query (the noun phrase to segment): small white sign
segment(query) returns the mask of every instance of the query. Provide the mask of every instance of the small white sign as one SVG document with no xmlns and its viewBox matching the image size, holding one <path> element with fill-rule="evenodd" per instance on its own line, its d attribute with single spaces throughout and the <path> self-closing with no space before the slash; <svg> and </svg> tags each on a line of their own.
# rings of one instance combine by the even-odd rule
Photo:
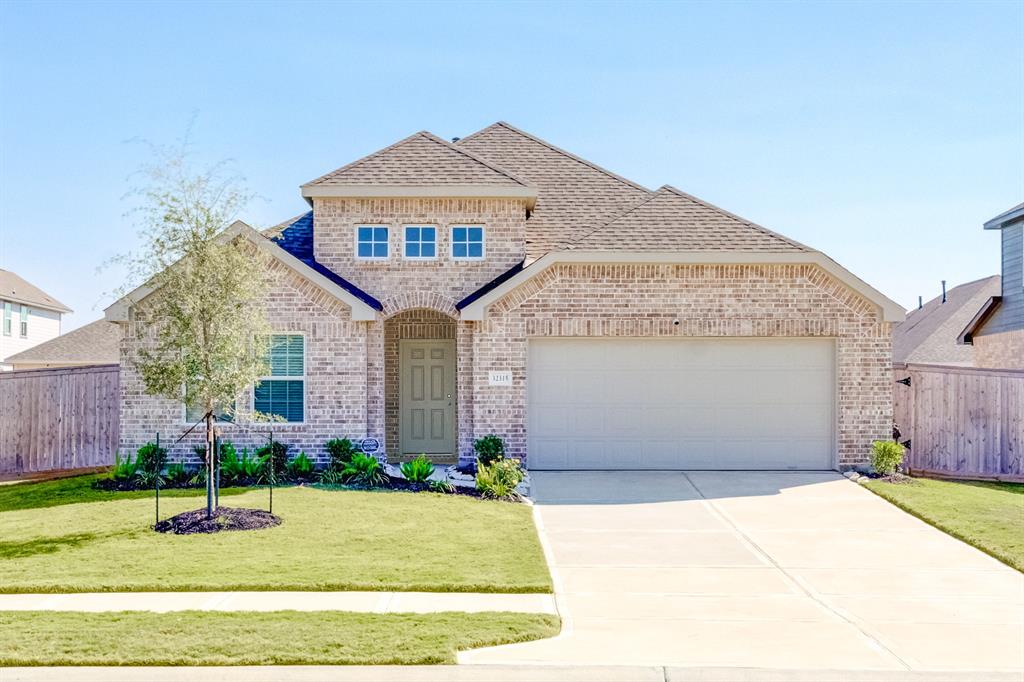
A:
<svg viewBox="0 0 1024 682">
<path fill-rule="evenodd" d="M 492 386 L 512 386 L 513 382 L 512 371 L 489 371 L 489 384 Z"/>
</svg>

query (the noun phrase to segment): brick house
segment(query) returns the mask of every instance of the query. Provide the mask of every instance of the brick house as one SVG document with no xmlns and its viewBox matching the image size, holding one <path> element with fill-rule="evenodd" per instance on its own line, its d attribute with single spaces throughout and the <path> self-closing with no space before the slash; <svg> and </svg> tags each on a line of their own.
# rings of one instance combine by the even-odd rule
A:
<svg viewBox="0 0 1024 682">
<path fill-rule="evenodd" d="M 320 458 L 329 437 L 376 438 L 380 454 L 393 462 L 423 452 L 440 462 L 472 457 L 474 439 L 494 432 L 506 440 L 510 452 L 535 469 L 834 469 L 863 464 L 872 440 L 889 436 L 891 425 L 891 327 L 905 311 L 825 255 L 671 187 L 651 191 L 506 124 L 497 123 L 451 144 L 424 131 L 301 186 L 312 211 L 261 234 L 238 222 L 230 229 L 273 255 L 281 276 L 267 300 L 268 317 L 277 332 L 271 374 L 238 402 L 289 420 L 273 425 L 275 437 Z M 122 344 L 122 447 L 135 449 L 159 430 L 167 438 L 185 431 L 188 416 L 182 403 L 144 395 L 134 364 L 138 343 L 129 332 Z M 251 442 L 266 425 L 225 424 L 224 435 L 240 443 Z M 107 318 L 131 328 L 131 306 L 123 300 L 107 309 Z"/>
</svg>

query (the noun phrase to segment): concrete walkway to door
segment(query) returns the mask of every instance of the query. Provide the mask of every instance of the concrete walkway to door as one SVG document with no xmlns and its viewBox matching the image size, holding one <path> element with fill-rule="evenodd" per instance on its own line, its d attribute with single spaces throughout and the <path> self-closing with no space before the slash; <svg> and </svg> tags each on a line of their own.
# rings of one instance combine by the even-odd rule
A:
<svg viewBox="0 0 1024 682">
<path fill-rule="evenodd" d="M 552 565 L 558 604 L 564 620 L 563 634 L 551 640 L 464 652 L 459 662 L 487 663 L 702 666 L 852 670 L 1024 670 L 1024 575 L 914 518 L 835 473 L 713 472 L 534 472 L 535 515 Z"/>
</svg>

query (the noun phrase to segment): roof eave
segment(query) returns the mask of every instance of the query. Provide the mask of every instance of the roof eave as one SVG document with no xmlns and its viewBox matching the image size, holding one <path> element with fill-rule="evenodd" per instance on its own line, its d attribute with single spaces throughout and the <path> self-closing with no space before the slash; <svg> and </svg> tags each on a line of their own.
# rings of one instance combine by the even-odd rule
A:
<svg viewBox="0 0 1024 682">
<path fill-rule="evenodd" d="M 377 184 L 307 184 L 300 187 L 302 196 L 308 201 L 314 198 L 505 198 L 525 199 L 528 209 L 534 209 L 538 193 L 537 188 L 531 186 L 475 185 L 471 184 L 403 185 Z"/>
<path fill-rule="evenodd" d="M 877 306 L 881 320 L 885 322 L 901 322 L 905 317 L 905 309 L 881 293 L 821 252 L 746 252 L 690 251 L 668 252 L 589 251 L 557 251 L 548 253 L 511 278 L 463 308 L 461 313 L 462 320 L 483 320 L 489 306 L 523 283 L 545 271 L 549 266 L 560 263 L 583 263 L 716 264 L 814 264 L 826 271 Z"/>
<path fill-rule="evenodd" d="M 10 302 L 31 307 L 64 314 L 73 312 L 73 310 L 63 304 L 55 301 L 54 303 L 45 303 L 29 299 L 21 298 L 15 295 L 3 294 L 0 298 Z"/>
<path fill-rule="evenodd" d="M 378 311 L 370 305 L 314 269 L 242 221 L 236 221 L 216 238 L 225 241 L 238 237 L 243 237 L 267 254 L 275 258 L 291 269 L 315 284 L 349 306 L 353 321 L 371 321 L 376 319 Z M 155 289 L 145 283 L 130 292 L 111 305 L 104 309 L 104 316 L 108 321 L 122 323 L 128 321 L 130 307 L 152 294 Z"/>
<path fill-rule="evenodd" d="M 1024 220 L 1024 204 L 1022 204 L 993 218 L 983 224 L 983 229 L 989 230 L 992 229 L 1002 229 L 1014 223 Z"/>
<path fill-rule="evenodd" d="M 980 309 L 966 326 L 960 333 L 957 338 L 957 345 L 973 345 L 973 336 L 979 330 L 995 311 L 1001 303 L 1002 296 L 991 296 L 982 305 Z"/>
</svg>

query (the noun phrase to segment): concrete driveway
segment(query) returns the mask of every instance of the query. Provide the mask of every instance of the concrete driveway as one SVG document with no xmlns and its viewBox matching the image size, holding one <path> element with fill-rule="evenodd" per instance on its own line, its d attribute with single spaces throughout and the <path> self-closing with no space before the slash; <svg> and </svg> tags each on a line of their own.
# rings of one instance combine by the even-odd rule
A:
<svg viewBox="0 0 1024 682">
<path fill-rule="evenodd" d="M 897 509 L 858 485 L 834 473 L 713 472 L 532 473 L 536 517 L 555 580 L 557 599 L 566 626 L 559 637 L 539 642 L 483 649 L 461 654 L 461 663 L 541 663 L 826 669 L 915 670 L 1024 670 L 1024 575 Z"/>
</svg>

